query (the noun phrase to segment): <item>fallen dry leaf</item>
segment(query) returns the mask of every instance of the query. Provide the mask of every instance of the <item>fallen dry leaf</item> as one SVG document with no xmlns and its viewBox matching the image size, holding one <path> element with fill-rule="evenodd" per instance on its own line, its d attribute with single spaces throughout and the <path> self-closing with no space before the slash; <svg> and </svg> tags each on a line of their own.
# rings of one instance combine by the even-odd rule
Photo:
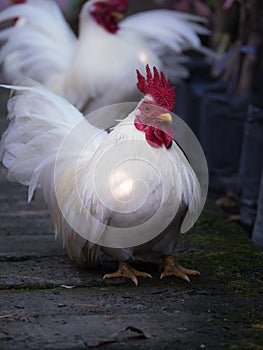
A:
<svg viewBox="0 0 263 350">
<path fill-rule="evenodd" d="M 66 285 L 63 284 L 59 286 L 66 289 L 71 289 L 76 287 L 73 285 Z"/>
<path fill-rule="evenodd" d="M 150 338 L 150 335 L 142 329 L 130 325 L 126 327 L 126 328 L 119 331 L 113 333 L 106 338 L 102 338 L 89 341 L 85 341 L 84 344 L 88 347 L 97 347 L 111 343 L 118 342 L 119 340 L 118 338 L 121 333 L 129 331 L 134 332 L 139 334 L 139 335 L 142 339 L 146 339 Z"/>
<path fill-rule="evenodd" d="M 12 340 L 14 337 L 10 335 L 9 334 L 9 333 L 2 331 L 0 333 L 0 340 Z"/>
<path fill-rule="evenodd" d="M 127 327 L 126 327 L 124 331 L 130 330 L 130 331 L 138 333 L 143 336 L 143 338 L 147 339 L 150 338 L 150 335 L 146 332 L 143 330 L 138 328 L 131 325 Z"/>
<path fill-rule="evenodd" d="M 257 323 L 259 324 L 255 324 L 251 327 L 259 329 L 263 329 L 263 324 L 261 324 Z"/>
<path fill-rule="evenodd" d="M 9 314 L 5 315 L 0 315 L 0 319 L 9 318 L 13 316 L 13 314 Z"/>
</svg>

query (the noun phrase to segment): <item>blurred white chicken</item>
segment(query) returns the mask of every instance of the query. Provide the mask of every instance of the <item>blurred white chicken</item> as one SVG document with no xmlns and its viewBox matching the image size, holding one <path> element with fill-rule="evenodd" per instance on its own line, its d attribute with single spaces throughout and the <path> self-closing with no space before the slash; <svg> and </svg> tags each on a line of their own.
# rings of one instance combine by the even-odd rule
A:
<svg viewBox="0 0 263 350">
<path fill-rule="evenodd" d="M 0 146 L 2 163 L 8 168 L 8 179 L 29 186 L 28 196 L 30 201 L 36 189 L 40 189 L 48 206 L 53 222 L 56 235 L 61 235 L 70 258 L 82 266 L 89 267 L 99 262 L 102 251 L 119 262 L 119 270 L 103 278 L 120 277 L 130 278 L 136 285 L 138 276 L 149 277 L 149 274 L 133 269 L 127 261 L 136 257 L 153 258 L 163 257 L 164 265 L 161 277 L 174 275 L 189 281 L 188 275 L 196 275 L 200 272 L 186 269 L 177 264 L 171 256 L 177 243 L 186 214 L 194 215 L 200 205 L 200 187 L 198 179 L 181 149 L 173 139 L 172 118 L 170 112 L 174 107 L 175 97 L 174 89 L 170 87 L 170 81 L 154 67 L 153 75 L 148 65 L 146 79 L 138 72 L 138 89 L 145 95 L 134 110 L 109 133 L 91 125 L 76 108 L 63 98 L 59 97 L 40 84 L 25 78 L 21 82 L 19 86 L 5 86 L 15 90 L 15 94 L 9 99 L 8 107 L 10 123 L 2 137 Z"/>
<path fill-rule="evenodd" d="M 205 20 L 197 16 L 169 10 L 153 10 L 131 15 L 120 21 L 128 5 L 128 0 L 91 0 L 83 5 L 79 19 L 79 33 L 77 38 L 65 20 L 57 4 L 51 0 L 27 0 L 25 4 L 18 4 L 11 6 L 0 13 L 0 23 L 16 18 L 15 25 L 0 31 L 0 38 L 4 43 L 0 52 L 0 59 L 7 82 L 11 83 L 21 75 L 27 76 L 47 86 L 54 92 L 62 96 L 84 113 L 87 113 L 103 106 L 124 101 L 139 101 L 140 96 L 135 88 L 136 82 L 135 70 L 144 68 L 147 63 L 163 70 L 160 54 L 166 48 L 177 54 L 189 49 L 212 53 L 202 45 L 198 35 L 208 34 L 208 30 L 201 23 Z M 174 76 L 178 72 L 175 65 Z"/>
</svg>

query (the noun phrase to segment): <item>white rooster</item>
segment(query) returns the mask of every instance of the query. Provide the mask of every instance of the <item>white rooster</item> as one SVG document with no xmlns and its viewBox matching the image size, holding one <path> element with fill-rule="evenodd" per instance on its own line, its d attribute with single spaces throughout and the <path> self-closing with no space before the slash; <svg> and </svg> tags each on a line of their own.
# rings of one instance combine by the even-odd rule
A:
<svg viewBox="0 0 263 350">
<path fill-rule="evenodd" d="M 9 99 L 8 107 L 10 123 L 2 137 L 0 146 L 2 163 L 8 168 L 8 179 L 29 186 L 29 201 L 36 189 L 40 189 L 48 206 L 53 222 L 56 235 L 61 235 L 70 259 L 83 266 L 89 267 L 100 262 L 101 252 L 110 256 L 119 262 L 119 270 L 103 278 L 120 277 L 130 278 L 136 285 L 138 276 L 146 277 L 151 275 L 132 268 L 128 261 L 137 257 L 152 258 L 162 257 L 164 266 L 161 278 L 174 275 L 189 281 L 188 275 L 196 275 L 200 272 L 186 269 L 177 264 L 171 256 L 176 246 L 183 222 L 187 214 L 193 215 L 200 206 L 201 191 L 198 179 L 184 154 L 173 138 L 172 118 L 170 112 L 174 106 L 175 96 L 174 89 L 170 87 L 170 81 L 154 67 L 153 75 L 148 65 L 146 79 L 138 72 L 138 89 L 145 95 L 132 112 L 109 133 L 90 124 L 77 109 L 64 99 L 56 95 L 40 84 L 25 78 L 18 86 L 5 86 L 15 90 L 15 94 Z M 102 109 L 100 113 L 107 113 L 107 109 Z"/>
<path fill-rule="evenodd" d="M 65 20 L 57 4 L 51 0 L 28 0 L 23 4 L 18 4 L 11 6 L 0 13 L 0 23 L 16 18 L 15 25 L 0 31 L 0 40 L 4 42 L 0 52 L 0 59 L 7 82 L 11 83 L 21 75 L 27 76 L 47 86 L 54 92 L 65 98 L 80 110 L 87 113 L 103 106 L 124 101 L 139 101 L 139 95 L 136 91 L 136 69 L 143 69 L 147 63 L 163 70 L 160 52 L 167 48 L 176 54 L 189 49 L 208 52 L 202 45 L 198 35 L 208 34 L 208 30 L 201 23 L 205 20 L 197 16 L 164 9 L 147 11 L 131 15 L 119 21 L 128 6 L 128 0 L 91 0 L 83 5 L 79 19 L 79 33 L 77 38 Z"/>
</svg>

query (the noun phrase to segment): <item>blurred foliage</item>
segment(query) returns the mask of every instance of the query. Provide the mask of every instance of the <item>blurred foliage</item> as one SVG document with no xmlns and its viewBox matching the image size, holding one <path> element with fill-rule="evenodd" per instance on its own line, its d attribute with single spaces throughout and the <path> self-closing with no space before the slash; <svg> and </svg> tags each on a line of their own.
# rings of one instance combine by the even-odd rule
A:
<svg viewBox="0 0 263 350">
<path fill-rule="evenodd" d="M 209 7 L 214 8 L 216 7 L 214 6 L 216 6 L 218 1 L 216 0 L 205 0 L 205 2 Z"/>
</svg>

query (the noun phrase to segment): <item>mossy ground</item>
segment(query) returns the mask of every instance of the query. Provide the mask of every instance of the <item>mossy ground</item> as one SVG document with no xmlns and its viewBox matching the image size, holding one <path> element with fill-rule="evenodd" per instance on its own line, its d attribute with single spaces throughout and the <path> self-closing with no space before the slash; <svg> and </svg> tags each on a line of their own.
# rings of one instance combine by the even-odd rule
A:
<svg viewBox="0 0 263 350">
<path fill-rule="evenodd" d="M 209 278 L 217 283 L 223 283 L 225 288 L 226 292 L 233 292 L 240 296 L 256 296 L 263 295 L 263 252 L 252 244 L 242 229 L 237 225 L 222 219 L 209 210 L 205 210 L 192 230 L 183 237 L 182 242 L 182 248 L 186 252 L 183 254 L 175 254 L 175 257 L 182 263 L 192 262 L 200 271 L 205 271 Z"/>
<path fill-rule="evenodd" d="M 209 301 L 212 295 L 220 296 L 221 299 L 215 298 L 214 308 L 209 311 L 215 314 L 215 326 L 223 329 L 222 343 L 217 347 L 236 350 L 245 349 L 263 350 L 263 252 L 254 246 L 239 225 L 223 220 L 209 210 L 204 211 L 193 229 L 182 238 L 182 251 L 175 254 L 176 259 L 184 266 L 197 269 L 204 275 L 206 280 L 205 285 L 202 285 L 203 281 L 195 279 L 195 288 L 199 288 L 203 287 L 208 288 L 207 299 Z"/>
</svg>

